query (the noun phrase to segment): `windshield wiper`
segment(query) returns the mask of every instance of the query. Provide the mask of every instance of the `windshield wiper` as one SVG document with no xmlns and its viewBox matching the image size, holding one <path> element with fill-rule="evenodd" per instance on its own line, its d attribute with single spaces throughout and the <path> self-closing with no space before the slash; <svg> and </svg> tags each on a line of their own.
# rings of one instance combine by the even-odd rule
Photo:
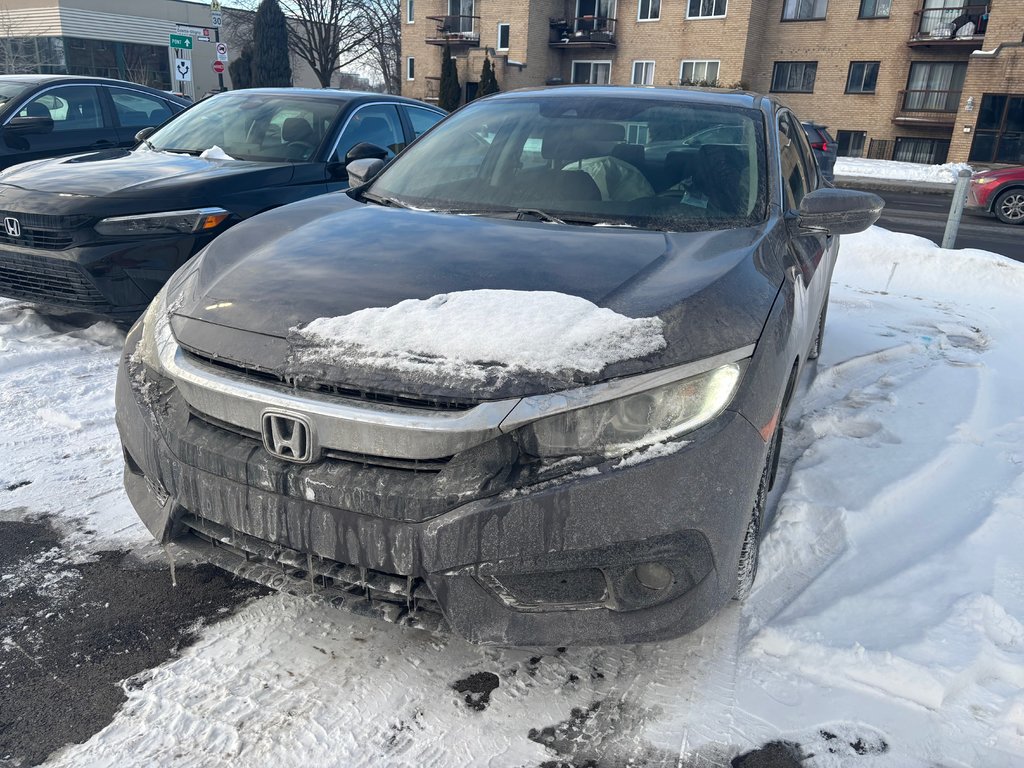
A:
<svg viewBox="0 0 1024 768">
<path fill-rule="evenodd" d="M 409 209 L 410 206 L 394 198 L 365 192 L 360 195 L 365 199 L 382 206 L 399 208 L 404 209 Z"/>
<path fill-rule="evenodd" d="M 561 224 L 566 224 L 566 221 L 541 210 L 533 208 L 517 208 L 516 211 L 519 219 L 526 215 L 534 216 L 546 222 Z"/>
</svg>

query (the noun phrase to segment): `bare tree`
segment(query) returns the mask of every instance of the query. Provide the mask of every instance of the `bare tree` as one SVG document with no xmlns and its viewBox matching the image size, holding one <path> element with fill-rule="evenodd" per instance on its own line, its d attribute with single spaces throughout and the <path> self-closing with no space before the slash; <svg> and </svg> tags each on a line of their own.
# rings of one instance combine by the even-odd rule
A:
<svg viewBox="0 0 1024 768">
<path fill-rule="evenodd" d="M 396 94 L 401 92 L 401 41 L 400 0 L 361 0 L 363 7 L 363 16 L 371 34 L 369 41 L 369 59 L 367 63 L 381 78 L 386 92 Z"/>
<path fill-rule="evenodd" d="M 34 36 L 37 32 L 35 28 L 29 29 L 5 7 L 0 7 L 0 74 L 21 74 L 36 73 L 40 64 L 36 50 L 36 43 Z"/>
<path fill-rule="evenodd" d="M 330 87 L 332 75 L 361 59 L 367 54 L 373 30 L 365 23 L 361 7 L 363 0 L 284 0 L 281 6 L 290 18 L 291 32 L 289 42 L 292 52 L 307 63 L 318 79 L 322 87 Z"/>
</svg>

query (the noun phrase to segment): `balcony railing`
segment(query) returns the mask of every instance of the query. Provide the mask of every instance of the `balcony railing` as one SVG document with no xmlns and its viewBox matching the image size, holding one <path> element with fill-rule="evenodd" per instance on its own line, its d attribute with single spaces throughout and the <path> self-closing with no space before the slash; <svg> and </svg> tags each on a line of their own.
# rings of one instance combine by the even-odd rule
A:
<svg viewBox="0 0 1024 768">
<path fill-rule="evenodd" d="M 436 22 L 436 30 L 426 38 L 426 43 L 441 46 L 447 44 L 452 47 L 465 46 L 479 46 L 480 38 L 478 26 L 479 16 L 450 15 L 446 16 L 427 16 L 428 20 Z"/>
<path fill-rule="evenodd" d="M 915 11 L 915 22 L 909 45 L 914 46 L 930 46 L 941 45 L 946 46 L 979 47 L 983 41 L 988 20 L 987 5 L 964 5 L 960 7 L 924 9 Z"/>
<path fill-rule="evenodd" d="M 550 19 L 551 36 L 549 45 L 558 48 L 588 47 L 593 48 L 615 48 L 615 27 L 616 19 L 602 16 L 582 16 L 573 18 Z"/>
<path fill-rule="evenodd" d="M 439 94 L 440 76 L 425 76 L 426 89 L 426 93 L 423 100 L 430 102 L 437 102 L 439 99 Z"/>
<path fill-rule="evenodd" d="M 962 90 L 939 90 L 911 89 L 899 91 L 899 97 L 893 121 L 906 124 L 921 124 L 927 126 L 950 126 L 954 124 L 961 97 Z"/>
</svg>

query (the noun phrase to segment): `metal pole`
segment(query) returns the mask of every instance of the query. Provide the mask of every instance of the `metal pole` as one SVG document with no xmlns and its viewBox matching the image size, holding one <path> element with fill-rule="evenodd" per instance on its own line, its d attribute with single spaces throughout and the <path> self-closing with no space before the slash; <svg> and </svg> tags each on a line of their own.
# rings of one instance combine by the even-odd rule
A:
<svg viewBox="0 0 1024 768">
<path fill-rule="evenodd" d="M 220 91 L 224 91 L 224 80 L 223 73 L 217 73 L 218 81 L 218 87 Z M 215 31 L 215 44 L 220 44 L 220 28 L 216 26 Z"/>
<path fill-rule="evenodd" d="M 943 248 L 953 248 L 955 243 L 969 188 L 969 183 L 972 173 L 967 169 L 961 169 L 958 173 L 946 226 L 941 246 Z"/>
</svg>

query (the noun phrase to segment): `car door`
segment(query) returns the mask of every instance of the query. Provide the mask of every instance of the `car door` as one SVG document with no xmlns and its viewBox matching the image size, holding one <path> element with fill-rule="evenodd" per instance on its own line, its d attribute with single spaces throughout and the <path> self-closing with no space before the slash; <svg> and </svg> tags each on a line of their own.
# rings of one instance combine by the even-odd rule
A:
<svg viewBox="0 0 1024 768">
<path fill-rule="evenodd" d="M 405 148 L 406 143 L 405 132 L 396 104 L 382 103 L 363 105 L 356 107 L 347 118 L 329 160 L 333 163 L 343 163 L 346 155 L 351 148 L 360 143 L 370 143 L 385 149 L 387 153 L 385 162 L 389 161 Z M 338 179 L 328 184 L 331 190 L 343 189 L 348 187 L 347 179 Z"/>
<path fill-rule="evenodd" d="M 17 162 L 115 147 L 118 142 L 117 132 L 108 113 L 104 108 L 98 86 L 73 84 L 57 86 L 34 94 L 11 116 L 30 117 L 49 117 L 52 121 L 52 131 L 11 134 L 4 132 L 4 140 L 18 155 Z"/>
<path fill-rule="evenodd" d="M 117 126 L 118 145 L 126 147 L 134 146 L 136 133 L 145 128 L 158 126 L 170 118 L 175 111 L 169 102 L 154 95 L 131 89 L 111 86 L 101 86 L 102 91 L 108 96 Z"/>
<path fill-rule="evenodd" d="M 810 344 L 830 283 L 838 240 L 823 233 L 800 230 L 792 223 L 803 197 L 817 188 L 818 178 L 812 153 L 802 126 L 791 113 L 785 111 L 779 114 L 777 123 L 785 216 L 790 221 L 789 234 L 790 268 L 787 276 L 794 281 L 796 327 L 802 330 L 801 349 L 806 349 Z"/>
<path fill-rule="evenodd" d="M 427 108 L 409 105 L 402 105 L 400 109 L 407 119 L 407 133 L 411 131 L 411 135 L 409 135 L 409 144 L 416 139 L 432 127 L 446 116 L 446 114 Z"/>
</svg>

